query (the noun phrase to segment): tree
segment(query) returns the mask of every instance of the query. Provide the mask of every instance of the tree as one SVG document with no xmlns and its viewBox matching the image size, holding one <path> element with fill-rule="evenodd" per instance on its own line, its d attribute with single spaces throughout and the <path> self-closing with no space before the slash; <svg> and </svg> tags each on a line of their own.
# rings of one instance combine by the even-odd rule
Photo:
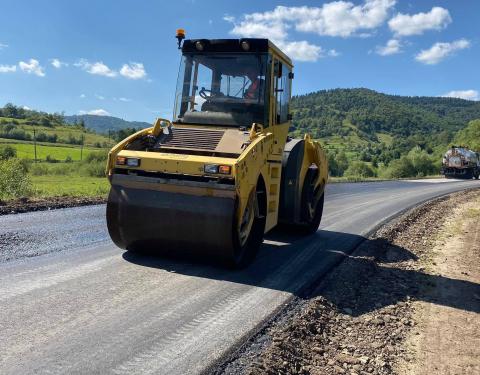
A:
<svg viewBox="0 0 480 375">
<path fill-rule="evenodd" d="M 2 113 L 4 117 L 17 118 L 18 116 L 18 107 L 17 107 L 11 103 L 7 103 L 4 107 L 2 111 Z"/>
<path fill-rule="evenodd" d="M 343 176 L 343 172 L 347 169 L 349 165 L 349 161 L 344 151 L 342 151 L 337 155 L 336 159 L 338 166 L 339 170 L 341 170 Z"/>
<path fill-rule="evenodd" d="M 373 177 L 375 176 L 375 172 L 367 163 L 360 161 L 353 161 L 345 172 L 345 176 L 350 177 L 360 177 L 364 178 Z"/>
<path fill-rule="evenodd" d="M 409 177 L 416 176 L 416 171 L 411 160 L 406 156 L 404 156 L 399 159 L 392 160 L 386 172 L 386 177 L 391 178 L 404 178 Z"/>
<path fill-rule="evenodd" d="M 425 176 L 433 174 L 437 169 L 434 163 L 426 151 L 420 149 L 420 147 L 416 147 L 410 151 L 407 156 L 410 159 L 415 170 L 415 176 Z"/>
<path fill-rule="evenodd" d="M 455 138 L 455 143 L 459 145 L 468 145 L 471 150 L 480 151 L 480 119 L 476 120 L 470 121 L 467 127 L 463 129 L 458 132 Z"/>
</svg>

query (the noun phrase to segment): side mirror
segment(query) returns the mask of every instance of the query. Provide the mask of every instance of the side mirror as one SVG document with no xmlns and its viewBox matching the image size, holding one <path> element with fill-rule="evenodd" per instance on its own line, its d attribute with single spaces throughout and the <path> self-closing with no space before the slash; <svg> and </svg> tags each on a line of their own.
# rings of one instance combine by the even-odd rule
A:
<svg viewBox="0 0 480 375">
<path fill-rule="evenodd" d="M 163 134 L 169 134 L 172 124 L 169 120 L 161 118 L 157 118 L 153 127 L 152 132 L 153 136 L 159 136 L 163 131 Z"/>
</svg>

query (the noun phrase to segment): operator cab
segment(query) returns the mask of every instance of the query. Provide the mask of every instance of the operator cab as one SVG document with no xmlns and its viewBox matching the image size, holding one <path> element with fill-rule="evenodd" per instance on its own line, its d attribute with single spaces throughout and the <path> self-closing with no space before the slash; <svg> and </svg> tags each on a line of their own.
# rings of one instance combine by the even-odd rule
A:
<svg viewBox="0 0 480 375">
<path fill-rule="evenodd" d="M 174 123 L 240 127 L 251 127 L 253 122 L 268 126 L 269 122 L 269 93 L 272 56 L 269 52 L 269 48 L 276 48 L 266 39 L 234 39 L 212 40 L 201 39 L 199 40 L 185 40 L 182 47 L 182 57 L 178 77 L 175 101 Z M 285 98 L 290 96 L 288 83 L 288 90 L 279 90 L 279 92 L 285 91 Z"/>
</svg>

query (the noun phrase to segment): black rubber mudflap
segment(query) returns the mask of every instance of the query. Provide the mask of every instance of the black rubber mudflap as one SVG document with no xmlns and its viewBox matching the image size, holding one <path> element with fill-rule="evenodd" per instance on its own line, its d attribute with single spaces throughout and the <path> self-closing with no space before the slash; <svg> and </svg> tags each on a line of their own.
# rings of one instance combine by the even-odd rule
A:
<svg viewBox="0 0 480 375">
<path fill-rule="evenodd" d="M 188 195 L 162 191 L 132 188 L 113 184 L 109 196 L 107 206 L 107 224 L 110 235 L 114 243 L 121 248 L 131 250 L 142 250 L 167 254 L 178 251 L 183 253 L 200 254 L 209 254 L 229 259 L 234 255 L 233 234 L 233 223 L 235 211 L 235 199 L 220 197 Z"/>
</svg>

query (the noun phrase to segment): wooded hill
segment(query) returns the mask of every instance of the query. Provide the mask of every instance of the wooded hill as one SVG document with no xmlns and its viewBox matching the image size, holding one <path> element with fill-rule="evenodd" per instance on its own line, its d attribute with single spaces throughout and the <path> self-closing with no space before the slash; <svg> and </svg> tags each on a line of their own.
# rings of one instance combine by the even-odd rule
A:
<svg viewBox="0 0 480 375">
<path fill-rule="evenodd" d="M 364 88 L 344 89 L 325 90 L 294 97 L 292 101 L 293 122 L 291 131 L 292 135 L 298 137 L 307 132 L 322 142 L 328 154 L 330 172 L 333 176 L 354 175 L 382 175 L 386 177 L 406 177 L 439 173 L 442 155 L 452 142 L 459 140 L 473 144 L 468 135 L 476 132 L 477 122 L 471 123 L 469 132 L 465 130 L 469 122 L 480 118 L 480 102 L 452 98 L 434 97 L 412 97 L 388 95 Z M 349 171 L 353 166 L 356 171 Z M 363 169 L 370 169 L 365 174 Z"/>
<path fill-rule="evenodd" d="M 64 121 L 70 124 L 77 124 L 83 122 L 86 128 L 91 129 L 98 133 L 108 134 L 109 132 L 116 131 L 128 128 L 140 129 L 152 126 L 152 124 L 146 122 L 132 121 L 123 120 L 123 119 L 111 116 L 106 116 L 90 115 L 80 115 L 64 116 Z"/>
<path fill-rule="evenodd" d="M 374 142 L 379 142 L 378 133 L 383 133 L 402 138 L 420 135 L 428 138 L 442 136 L 442 141 L 447 141 L 459 130 L 465 127 L 469 121 L 480 118 L 480 102 L 471 101 L 453 98 L 433 97 L 412 97 L 388 95 L 364 88 L 344 89 L 324 90 L 304 95 L 294 97 L 292 101 L 294 132 L 310 131 L 315 138 L 324 138 L 334 136 L 345 136 L 356 133 L 361 139 Z"/>
</svg>

